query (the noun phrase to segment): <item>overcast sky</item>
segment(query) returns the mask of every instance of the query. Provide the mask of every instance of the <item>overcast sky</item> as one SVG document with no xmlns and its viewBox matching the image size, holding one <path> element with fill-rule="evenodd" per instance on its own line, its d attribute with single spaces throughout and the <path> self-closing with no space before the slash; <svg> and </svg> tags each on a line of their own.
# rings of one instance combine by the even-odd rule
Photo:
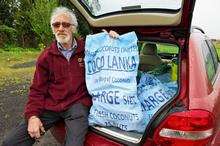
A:
<svg viewBox="0 0 220 146">
<path fill-rule="evenodd" d="M 197 0 L 196 3 L 193 16 L 192 25 L 200 26 L 206 32 L 210 38 L 219 39 L 220 39 L 220 0 Z"/>
</svg>

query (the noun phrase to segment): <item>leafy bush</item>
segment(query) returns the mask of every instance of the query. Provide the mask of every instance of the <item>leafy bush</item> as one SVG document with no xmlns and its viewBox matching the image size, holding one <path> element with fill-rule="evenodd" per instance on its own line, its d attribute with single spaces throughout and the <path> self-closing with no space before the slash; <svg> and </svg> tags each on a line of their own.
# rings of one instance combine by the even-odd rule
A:
<svg viewBox="0 0 220 146">
<path fill-rule="evenodd" d="M 16 29 L 15 29 L 11 27 L 9 27 L 5 25 L 0 25 L 0 46 L 3 47 L 4 47 L 5 44 L 10 44 L 15 42 L 17 38 L 17 33 Z"/>
<path fill-rule="evenodd" d="M 30 23 L 31 23 L 33 30 L 38 36 L 40 40 L 39 44 L 40 43 L 42 43 L 45 45 L 49 44 L 53 38 L 52 29 L 51 31 L 50 22 L 50 16 L 53 9 L 58 6 L 58 1 L 56 0 L 39 0 L 35 1 L 34 5 L 30 11 L 29 12 Z"/>
<path fill-rule="evenodd" d="M 18 38 L 17 42 L 18 46 L 25 47 L 37 47 L 38 41 L 38 40 L 35 33 L 32 29 L 32 27 L 30 21 L 29 14 L 29 10 L 32 8 L 33 4 L 30 0 L 18 0 L 20 1 L 19 6 L 16 12 L 15 13 L 13 19 L 14 17 L 13 25 L 16 30 L 17 30 Z"/>
<path fill-rule="evenodd" d="M 218 54 L 219 60 L 220 58 L 220 40 L 216 41 L 215 40 L 214 44 Z"/>
</svg>

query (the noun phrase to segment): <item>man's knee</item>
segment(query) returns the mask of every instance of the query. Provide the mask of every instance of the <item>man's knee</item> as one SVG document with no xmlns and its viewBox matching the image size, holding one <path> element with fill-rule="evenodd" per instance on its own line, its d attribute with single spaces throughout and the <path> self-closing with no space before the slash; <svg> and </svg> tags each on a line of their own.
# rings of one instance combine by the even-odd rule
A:
<svg viewBox="0 0 220 146">
<path fill-rule="evenodd" d="M 12 144 L 13 140 L 13 139 L 9 137 L 6 137 L 3 141 L 2 146 L 13 146 L 13 142 Z"/>
<path fill-rule="evenodd" d="M 7 135 L 4 139 L 2 145 L 3 146 L 29 146 L 33 144 L 35 140 L 30 138 L 30 137 L 27 132 L 27 124 L 24 122 L 20 123 L 16 128 L 15 126 Z"/>
</svg>

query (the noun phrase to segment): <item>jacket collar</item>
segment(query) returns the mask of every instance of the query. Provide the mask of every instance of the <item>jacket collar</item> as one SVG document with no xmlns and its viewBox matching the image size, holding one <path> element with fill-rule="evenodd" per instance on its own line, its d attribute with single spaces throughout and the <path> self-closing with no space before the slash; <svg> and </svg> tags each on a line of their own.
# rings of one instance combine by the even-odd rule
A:
<svg viewBox="0 0 220 146">
<path fill-rule="evenodd" d="M 53 54 L 57 55 L 61 55 L 61 53 L 58 48 L 56 39 L 55 41 L 52 42 L 50 48 L 49 46 L 49 50 L 48 51 Z M 85 47 L 83 39 L 79 38 L 80 39 L 76 39 L 77 44 L 77 48 L 76 49 L 75 54 L 79 53 L 84 52 L 84 45 Z"/>
<path fill-rule="evenodd" d="M 71 48 L 67 49 L 63 47 L 63 45 L 61 43 L 57 42 L 57 46 L 60 52 L 61 51 L 75 51 L 77 47 L 77 43 L 75 38 L 74 37 Z"/>
</svg>

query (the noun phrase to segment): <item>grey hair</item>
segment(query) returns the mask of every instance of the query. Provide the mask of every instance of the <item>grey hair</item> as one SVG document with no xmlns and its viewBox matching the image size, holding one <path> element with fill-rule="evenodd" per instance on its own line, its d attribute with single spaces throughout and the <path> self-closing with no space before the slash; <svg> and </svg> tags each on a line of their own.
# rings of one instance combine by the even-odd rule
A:
<svg viewBox="0 0 220 146">
<path fill-rule="evenodd" d="M 57 16 L 61 14 L 65 14 L 69 16 L 71 20 L 71 22 L 77 29 L 78 25 L 77 19 L 75 13 L 71 10 L 65 7 L 61 6 L 56 8 L 52 11 L 50 21 L 50 24 L 52 28 L 52 24 L 55 20 Z"/>
</svg>

